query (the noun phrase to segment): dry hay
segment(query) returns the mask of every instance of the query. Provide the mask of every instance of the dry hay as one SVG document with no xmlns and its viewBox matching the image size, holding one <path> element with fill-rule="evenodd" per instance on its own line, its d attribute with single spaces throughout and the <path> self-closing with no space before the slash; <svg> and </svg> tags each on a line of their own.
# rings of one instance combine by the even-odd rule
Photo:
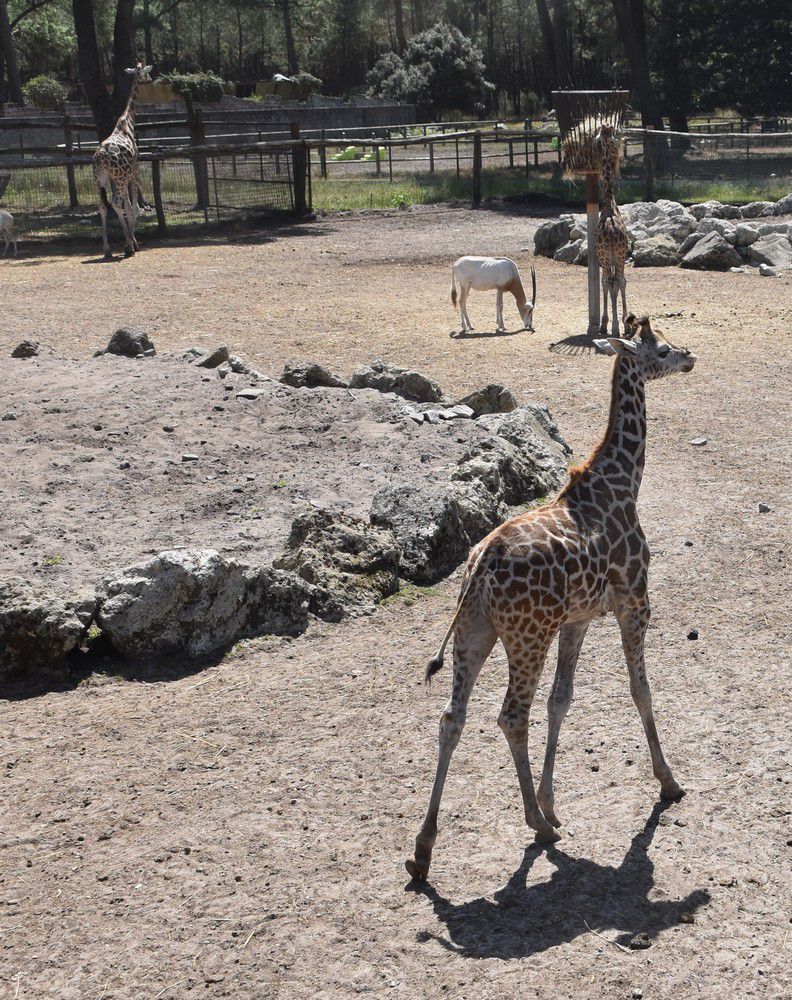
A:
<svg viewBox="0 0 792 1000">
<path fill-rule="evenodd" d="M 572 127 L 562 140 L 562 152 L 563 174 L 566 179 L 570 179 L 576 174 L 591 173 L 601 175 L 606 155 L 610 162 L 613 177 L 619 175 L 622 153 L 622 141 L 618 129 L 618 124 L 614 116 L 597 116 L 586 117 Z M 600 136 L 600 130 L 604 125 L 606 134 Z"/>
</svg>

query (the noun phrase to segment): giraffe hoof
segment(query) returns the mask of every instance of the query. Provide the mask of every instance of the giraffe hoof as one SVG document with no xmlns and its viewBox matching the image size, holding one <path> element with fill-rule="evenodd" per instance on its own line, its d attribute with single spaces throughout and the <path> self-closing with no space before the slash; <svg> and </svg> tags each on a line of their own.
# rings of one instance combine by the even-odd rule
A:
<svg viewBox="0 0 792 1000">
<path fill-rule="evenodd" d="M 126 247 L 124 251 L 124 255 L 128 258 L 134 256 L 135 252 L 134 248 L 132 247 Z"/>
<path fill-rule="evenodd" d="M 555 828 L 560 828 L 562 824 L 555 813 L 553 809 L 543 810 L 544 815 L 548 822 Z"/>
<path fill-rule="evenodd" d="M 113 256 L 111 251 L 107 250 L 104 254 L 104 259 L 105 261 L 109 261 L 113 260 Z"/>
<path fill-rule="evenodd" d="M 661 797 L 663 800 L 677 802 L 681 800 L 685 795 L 686 793 L 684 789 L 674 781 L 661 789 Z"/>
<path fill-rule="evenodd" d="M 413 880 L 420 881 L 425 881 L 428 874 L 429 867 L 429 863 L 420 863 L 413 859 L 407 859 L 405 862 L 405 868 Z"/>
<path fill-rule="evenodd" d="M 548 824 L 548 826 L 536 831 L 534 839 L 535 843 L 541 846 L 549 846 L 557 842 L 561 839 L 561 834 L 560 834 Z"/>
</svg>

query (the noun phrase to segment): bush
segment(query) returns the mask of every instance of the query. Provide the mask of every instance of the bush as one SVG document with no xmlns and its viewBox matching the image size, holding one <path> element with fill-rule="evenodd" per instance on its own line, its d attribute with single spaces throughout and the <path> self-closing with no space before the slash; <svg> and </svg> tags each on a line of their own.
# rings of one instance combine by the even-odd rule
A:
<svg viewBox="0 0 792 1000">
<path fill-rule="evenodd" d="M 455 27 L 439 22 L 433 27 L 412 37 L 402 58 L 392 52 L 386 53 L 373 67 L 367 78 L 368 94 L 413 103 L 423 112 L 437 116 L 445 109 L 457 108 L 463 111 L 478 111 L 483 107 L 482 100 L 486 93 L 494 89 L 484 76 L 484 60 L 481 50 Z"/>
<path fill-rule="evenodd" d="M 174 72 L 160 77 L 161 81 L 170 85 L 174 92 L 182 96 L 189 94 L 194 101 L 205 103 L 214 103 L 221 100 L 225 92 L 225 86 L 223 80 L 212 72 L 199 72 L 186 74 Z"/>
<path fill-rule="evenodd" d="M 68 89 L 52 76 L 40 75 L 31 79 L 22 89 L 27 103 L 42 110 L 55 111 L 61 110 L 69 94 Z"/>
<path fill-rule="evenodd" d="M 293 77 L 294 81 L 299 85 L 306 88 L 312 93 L 320 93 L 323 85 L 323 81 L 309 72 L 301 71 Z"/>
</svg>

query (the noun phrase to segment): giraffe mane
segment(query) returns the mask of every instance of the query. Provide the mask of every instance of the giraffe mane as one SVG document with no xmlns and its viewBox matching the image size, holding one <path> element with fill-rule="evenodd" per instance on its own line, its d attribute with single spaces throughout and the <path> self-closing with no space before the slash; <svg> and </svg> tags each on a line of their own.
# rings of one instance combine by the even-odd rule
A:
<svg viewBox="0 0 792 1000">
<path fill-rule="evenodd" d="M 559 494 L 559 498 L 568 494 L 580 481 L 584 475 L 596 462 L 604 448 L 607 444 L 615 428 L 618 412 L 617 395 L 617 389 L 622 360 L 620 355 L 615 358 L 612 375 L 610 408 L 607 428 L 602 438 L 585 460 L 569 468 L 569 482 Z"/>
</svg>

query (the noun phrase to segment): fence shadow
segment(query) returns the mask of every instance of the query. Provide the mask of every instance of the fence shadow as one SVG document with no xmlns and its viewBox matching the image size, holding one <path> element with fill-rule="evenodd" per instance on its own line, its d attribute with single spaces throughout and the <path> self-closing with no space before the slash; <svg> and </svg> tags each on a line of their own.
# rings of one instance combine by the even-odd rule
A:
<svg viewBox="0 0 792 1000">
<path fill-rule="evenodd" d="M 423 932 L 419 939 L 434 939 L 446 949 L 464 957 L 511 959 L 530 957 L 590 932 L 618 931 L 616 941 L 625 947 L 636 934 L 645 933 L 651 943 L 663 930 L 692 920 L 696 910 L 711 900 L 705 889 L 696 889 L 680 900 L 648 898 L 654 883 L 654 866 L 647 853 L 662 813 L 674 804 L 658 801 L 641 831 L 635 835 L 620 866 L 601 865 L 586 858 L 575 858 L 556 848 L 547 849 L 547 859 L 557 868 L 548 882 L 526 887 L 527 875 L 542 849 L 533 845 L 526 849 L 522 863 L 509 880 L 491 899 L 481 897 L 462 903 L 453 903 L 427 883 L 410 883 L 408 889 L 425 896 L 448 931 L 448 938 Z"/>
</svg>

